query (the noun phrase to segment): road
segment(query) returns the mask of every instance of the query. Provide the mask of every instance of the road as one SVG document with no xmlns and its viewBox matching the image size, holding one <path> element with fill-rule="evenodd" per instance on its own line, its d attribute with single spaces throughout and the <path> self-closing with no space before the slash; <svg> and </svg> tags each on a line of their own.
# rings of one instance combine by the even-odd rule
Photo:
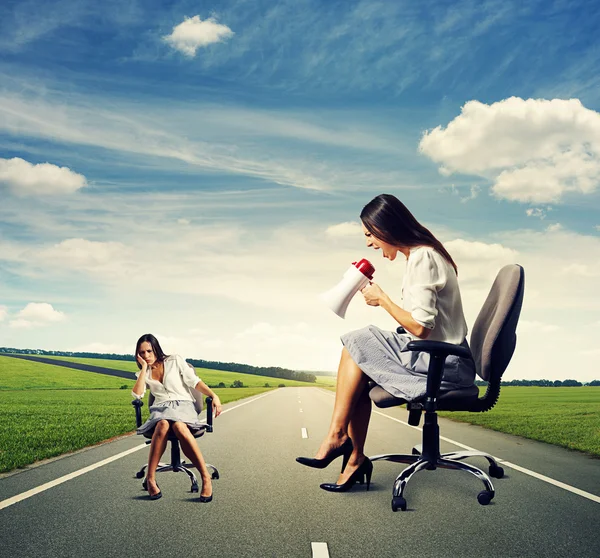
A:
<svg viewBox="0 0 600 558">
<path fill-rule="evenodd" d="M 524 472 L 505 465 L 506 477 L 495 481 L 496 498 L 488 507 L 480 506 L 475 497 L 481 489 L 479 481 L 467 473 L 442 469 L 421 472 L 411 480 L 405 494 L 410 508 L 405 512 L 391 512 L 391 484 L 404 465 L 387 462 L 376 462 L 370 491 L 359 485 L 345 494 L 324 493 L 318 484 L 337 480 L 339 459 L 323 471 L 306 468 L 294 462 L 297 455 L 313 456 L 327 428 L 334 400 L 333 393 L 319 388 L 285 388 L 226 405 L 224 414 L 215 421 L 215 432 L 198 440 L 206 460 L 217 466 L 222 477 L 214 482 L 214 501 L 208 504 L 199 503 L 184 474 L 160 473 L 158 479 L 164 497 L 151 502 L 133 475 L 147 459 L 148 450 L 140 436 L 128 436 L 0 478 L 0 528 L 3 554 L 13 557 L 159 557 L 176 556 L 245 557 L 393 557 L 403 555 L 425 557 L 531 557 L 597 556 L 600 545 L 600 461 L 572 451 L 441 419 L 441 434 L 448 440 L 482 450 L 522 468 Z M 393 452 L 409 452 L 412 445 L 420 442 L 420 432 L 406 424 L 406 409 L 395 408 L 373 414 L 366 451 L 371 455 Z M 129 454 L 12 504 L 11 498 L 128 450 Z M 442 451 L 457 450 L 456 444 L 443 440 Z M 552 483 L 552 479 L 584 492 L 579 494 Z M 530 473 L 542 474 L 551 480 L 541 480 Z"/>
</svg>

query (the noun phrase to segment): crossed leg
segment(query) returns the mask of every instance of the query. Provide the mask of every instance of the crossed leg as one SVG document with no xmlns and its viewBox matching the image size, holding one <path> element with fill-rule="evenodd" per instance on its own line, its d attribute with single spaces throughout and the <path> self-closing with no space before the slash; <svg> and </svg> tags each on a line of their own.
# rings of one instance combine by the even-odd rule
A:
<svg viewBox="0 0 600 558">
<path fill-rule="evenodd" d="M 183 452 L 190 460 L 199 472 L 202 480 L 202 485 L 201 496 L 212 496 L 212 479 L 202 455 L 194 437 L 186 423 L 177 421 L 173 423 L 172 427 L 175 434 L 179 440 Z"/>
</svg>

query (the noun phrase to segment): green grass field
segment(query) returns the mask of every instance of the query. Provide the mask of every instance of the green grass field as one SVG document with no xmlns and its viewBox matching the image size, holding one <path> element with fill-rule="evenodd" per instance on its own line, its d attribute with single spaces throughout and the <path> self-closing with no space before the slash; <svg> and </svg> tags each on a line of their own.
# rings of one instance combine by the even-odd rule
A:
<svg viewBox="0 0 600 558">
<path fill-rule="evenodd" d="M 0 357 L 0 462 L 0 472 L 6 472 L 32 463 L 36 461 L 68 453 L 135 430 L 135 414 L 130 393 L 134 381 L 7 357 Z M 218 388 L 214 389 L 224 404 L 267 391 L 264 387 L 255 386 L 244 388 Z M 143 409 L 143 421 L 148 417 L 147 395 Z M 214 426 L 218 429 L 218 418 Z M 119 389 L 126 384 L 127 389 Z"/>
<path fill-rule="evenodd" d="M 440 416 L 459 421 L 479 425 L 494 430 L 524 437 L 600 456 L 600 387 L 536 387 L 506 386 L 502 388 L 498 403 L 491 411 L 484 413 L 440 412 Z"/>
</svg>

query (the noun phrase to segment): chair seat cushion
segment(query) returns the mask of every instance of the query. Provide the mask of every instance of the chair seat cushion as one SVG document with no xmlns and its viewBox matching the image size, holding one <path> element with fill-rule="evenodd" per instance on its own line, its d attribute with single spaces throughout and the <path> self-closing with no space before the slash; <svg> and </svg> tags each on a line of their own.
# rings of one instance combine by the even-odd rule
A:
<svg viewBox="0 0 600 558">
<path fill-rule="evenodd" d="M 463 389 L 441 392 L 437 400 L 437 410 L 461 410 L 468 411 L 478 399 L 479 391 L 477 386 L 473 385 Z M 369 396 L 376 406 L 382 408 L 388 408 L 408 403 L 405 399 L 394 397 L 380 386 L 376 385 L 369 390 Z M 424 397 L 413 401 L 416 403 L 423 401 Z"/>
</svg>

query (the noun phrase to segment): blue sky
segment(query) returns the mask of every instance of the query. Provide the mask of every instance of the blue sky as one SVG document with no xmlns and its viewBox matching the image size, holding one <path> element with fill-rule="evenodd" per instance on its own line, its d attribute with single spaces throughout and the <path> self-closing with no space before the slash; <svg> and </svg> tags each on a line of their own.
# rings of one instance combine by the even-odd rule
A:
<svg viewBox="0 0 600 558">
<path fill-rule="evenodd" d="M 358 223 L 360 209 L 382 191 L 395 194 L 444 242 L 458 264 L 467 321 L 472 324 L 499 267 L 514 261 L 526 267 L 527 289 L 516 354 L 507 378 L 596 379 L 600 325 L 600 298 L 596 292 L 600 271 L 600 52 L 596 38 L 600 12 L 597 2 L 418 2 L 384 1 L 66 2 L 4 2 L 0 12 L 0 345 L 33 348 L 128 352 L 140 334 L 153 331 L 169 350 L 190 357 L 317 370 L 336 369 L 342 332 L 371 323 L 390 329 L 395 325 L 384 311 L 354 300 L 344 322 L 322 307 L 316 295 L 336 283 L 352 260 L 366 256 L 376 265 L 376 281 L 398 302 L 404 262 L 388 262 L 365 247 Z"/>
</svg>

